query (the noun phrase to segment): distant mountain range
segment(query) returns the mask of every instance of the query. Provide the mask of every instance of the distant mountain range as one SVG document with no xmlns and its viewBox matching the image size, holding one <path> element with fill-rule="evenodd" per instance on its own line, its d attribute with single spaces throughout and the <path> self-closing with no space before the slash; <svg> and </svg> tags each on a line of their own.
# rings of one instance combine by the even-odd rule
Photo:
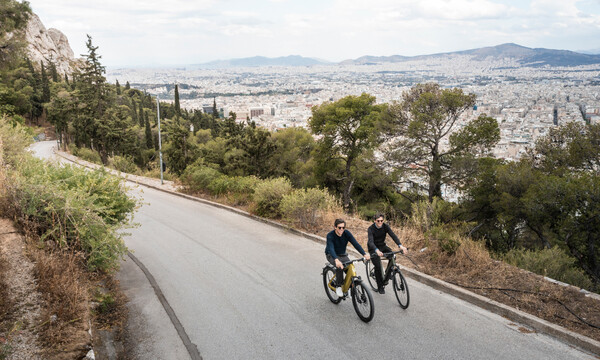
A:
<svg viewBox="0 0 600 360">
<path fill-rule="evenodd" d="M 497 59 L 510 58 L 516 60 L 522 67 L 559 66 L 574 66 L 594 64 L 600 64 L 600 54 L 595 54 L 590 51 L 586 53 L 540 48 L 530 48 L 512 43 L 508 43 L 496 46 L 453 52 L 414 56 L 403 56 L 399 55 L 385 56 L 365 56 L 355 59 L 351 59 L 336 63 L 295 55 L 283 57 L 271 58 L 260 56 L 236 59 L 214 61 L 202 64 L 191 65 L 190 68 L 201 68 L 206 69 L 240 67 L 285 66 L 306 66 L 335 64 L 340 65 L 371 65 L 429 59 L 434 58 L 448 58 L 463 55 L 468 55 L 475 61 L 482 61 L 488 59 Z"/>
</svg>

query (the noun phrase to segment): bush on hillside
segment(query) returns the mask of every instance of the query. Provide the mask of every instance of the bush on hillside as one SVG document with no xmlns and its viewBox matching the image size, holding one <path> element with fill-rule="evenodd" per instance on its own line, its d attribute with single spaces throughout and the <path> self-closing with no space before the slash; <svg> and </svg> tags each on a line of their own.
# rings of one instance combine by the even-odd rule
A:
<svg viewBox="0 0 600 360">
<path fill-rule="evenodd" d="M 73 147 L 72 153 L 76 156 L 86 161 L 87 161 L 98 164 L 102 164 L 101 158 L 99 153 L 96 151 L 88 148 L 82 147 L 83 148 Z"/>
<path fill-rule="evenodd" d="M 52 165 L 30 157 L 19 165 L 17 171 L 11 172 L 6 193 L 7 198 L 4 211 L 15 218 L 22 228 L 39 239 L 47 246 L 81 254 L 90 270 L 112 271 L 118 268 L 119 261 L 126 251 L 122 236 L 117 230 L 129 221 L 129 217 L 136 206 L 136 201 L 127 197 L 126 190 L 121 187 L 121 180 L 108 174 L 104 170 L 88 171 L 77 167 Z"/>
<path fill-rule="evenodd" d="M 291 182 L 286 178 L 273 178 L 275 179 L 264 180 L 257 183 L 254 189 L 254 193 L 253 197 L 255 204 L 255 211 L 257 215 L 272 218 L 276 218 L 281 216 L 280 205 L 283 197 L 291 193 L 293 189 Z"/>
<path fill-rule="evenodd" d="M 312 227 L 323 222 L 323 217 L 327 211 L 340 211 L 338 201 L 324 189 L 314 188 L 307 189 L 298 189 L 283 197 L 280 207 L 280 210 L 284 218 L 304 228 Z"/>
<path fill-rule="evenodd" d="M 116 155 L 116 156 L 109 158 L 109 165 L 115 169 L 121 172 L 131 174 L 139 174 L 140 170 L 139 169 L 130 156 L 120 156 Z"/>
<path fill-rule="evenodd" d="M 576 260 L 558 247 L 553 248 L 533 251 L 522 249 L 514 249 L 505 254 L 503 258 L 507 263 L 550 278 L 586 289 L 592 288 L 592 282 L 586 275 L 584 271 L 577 267 Z"/>
</svg>

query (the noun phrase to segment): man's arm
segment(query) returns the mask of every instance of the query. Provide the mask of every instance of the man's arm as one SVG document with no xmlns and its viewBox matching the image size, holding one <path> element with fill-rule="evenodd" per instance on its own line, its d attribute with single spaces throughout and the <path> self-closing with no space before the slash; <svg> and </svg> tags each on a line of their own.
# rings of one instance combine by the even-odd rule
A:
<svg viewBox="0 0 600 360">
<path fill-rule="evenodd" d="M 398 246 L 402 246 L 400 241 L 396 234 L 394 233 L 389 225 L 385 224 L 385 229 L 387 233 Z"/>
<path fill-rule="evenodd" d="M 368 231 L 368 241 L 367 243 L 368 249 L 375 249 L 376 252 L 378 250 L 374 242 L 374 237 L 372 229 L 372 226 L 369 226 Z"/>
<path fill-rule="evenodd" d="M 351 233 L 350 233 L 347 229 L 345 233 L 349 240 L 357 251 L 363 255 L 366 260 L 368 260 L 370 259 L 370 255 L 364 251 L 364 250 Z"/>
<path fill-rule="evenodd" d="M 331 235 L 331 233 L 329 233 L 326 238 L 326 252 L 331 255 L 334 259 L 338 259 L 338 255 L 336 254 L 333 242 L 333 238 Z"/>
</svg>

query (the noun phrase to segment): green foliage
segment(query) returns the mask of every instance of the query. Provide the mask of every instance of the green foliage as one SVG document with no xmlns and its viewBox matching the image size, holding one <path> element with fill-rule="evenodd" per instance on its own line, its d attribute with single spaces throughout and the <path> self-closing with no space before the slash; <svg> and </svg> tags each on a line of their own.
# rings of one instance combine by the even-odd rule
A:
<svg viewBox="0 0 600 360">
<path fill-rule="evenodd" d="M 14 0 L 1 0 L 0 5 L 0 70 L 20 57 L 26 44 L 24 40 L 24 31 L 32 11 L 27 1 L 21 2 Z"/>
<path fill-rule="evenodd" d="M 316 161 L 323 165 L 323 170 L 333 159 L 338 159 L 342 162 L 343 170 L 340 175 L 342 186 L 342 199 L 344 208 L 349 209 L 351 202 L 351 194 L 356 175 L 355 163 L 358 158 L 364 151 L 374 148 L 380 140 L 381 130 L 383 119 L 380 114 L 386 109 L 386 105 L 375 105 L 375 97 L 364 93 L 360 96 L 348 96 L 333 103 L 324 103 L 319 106 L 313 107 L 312 111 L 313 115 L 309 122 L 313 134 L 321 136 L 317 144 Z"/>
<path fill-rule="evenodd" d="M 394 138 L 387 152 L 387 157 L 408 175 L 427 178 L 429 202 L 435 197 L 442 197 L 441 184 L 451 184 L 458 186 L 470 179 L 476 170 L 476 155 L 484 155 L 493 148 L 500 138 L 500 133 L 496 119 L 483 115 L 471 121 L 464 127 L 455 131 L 456 124 L 460 115 L 475 104 L 475 94 L 463 94 L 462 89 L 442 89 L 437 83 L 416 85 L 403 95 L 402 103 L 393 104 L 386 115 L 390 117 L 390 127 L 386 130 Z M 450 147 L 441 147 L 441 140 L 450 134 Z"/>
<path fill-rule="evenodd" d="M 205 166 L 201 160 L 188 167 L 181 177 L 182 182 L 188 191 L 193 192 L 202 192 L 217 196 L 225 196 L 234 202 L 240 204 L 246 204 L 251 201 L 256 185 L 261 181 L 253 176 L 227 176 L 212 168 Z"/>
<path fill-rule="evenodd" d="M 276 178 L 268 180 L 264 180 L 257 183 L 254 189 L 254 193 L 253 197 L 255 204 L 255 211 L 257 215 L 272 218 L 276 218 L 281 216 L 280 208 L 280 204 L 284 196 L 285 196 L 292 192 L 293 188 L 290 181 L 285 178 Z"/>
<path fill-rule="evenodd" d="M 308 189 L 297 189 L 289 194 L 284 196 L 281 202 L 280 210 L 284 218 L 304 228 L 314 227 L 323 222 L 323 216 L 330 211 L 340 211 L 339 206 L 337 201 L 334 196 L 330 195 L 326 189 L 310 188 Z"/>
<path fill-rule="evenodd" d="M 557 246 L 547 249 L 533 251 L 522 249 L 513 249 L 502 256 L 502 259 L 506 262 L 513 265 L 550 278 L 586 289 L 592 289 L 592 282 L 582 269 L 577 266 L 577 260 L 566 253 Z"/>
<path fill-rule="evenodd" d="M 22 159 L 26 148 L 33 142 L 33 139 L 28 132 L 26 127 L 17 123 L 11 123 L 10 119 L 4 115 L 0 115 L 0 139 L 2 143 L 2 149 L 4 156 L 3 162 L 12 167 L 17 166 Z"/>
<path fill-rule="evenodd" d="M 7 212 L 16 218 L 19 223 L 29 232 L 38 236 L 45 244 L 69 251 L 81 252 L 90 270 L 112 271 L 117 268 L 120 259 L 126 251 L 121 235 L 117 232 L 118 228 L 127 223 L 130 215 L 136 205 L 135 201 L 127 197 L 125 190 L 121 186 L 121 180 L 103 171 L 90 171 L 77 167 L 52 165 L 30 157 L 20 163 L 17 171 L 12 173 L 7 188 Z"/>
<path fill-rule="evenodd" d="M 102 164 L 101 158 L 99 153 L 97 151 L 87 148 L 81 148 L 73 147 L 72 150 L 73 155 L 74 155 L 83 159 L 84 160 L 94 163 L 98 164 Z"/>
<path fill-rule="evenodd" d="M 139 169 L 130 156 L 119 156 L 117 155 L 109 159 L 109 165 L 118 171 L 130 174 L 139 174 L 140 170 Z"/>
<path fill-rule="evenodd" d="M 436 225 L 429 228 L 431 229 L 424 234 L 432 239 L 437 240 L 439 246 L 442 251 L 449 255 L 454 255 L 457 251 L 461 244 L 460 237 L 457 231 L 448 226 L 440 225 Z"/>
</svg>

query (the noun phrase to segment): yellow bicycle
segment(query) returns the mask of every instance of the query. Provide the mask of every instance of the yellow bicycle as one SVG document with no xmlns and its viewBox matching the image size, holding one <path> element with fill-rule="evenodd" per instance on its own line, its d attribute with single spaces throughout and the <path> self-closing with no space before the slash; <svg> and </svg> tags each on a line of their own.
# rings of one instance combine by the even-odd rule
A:
<svg viewBox="0 0 600 360">
<path fill-rule="evenodd" d="M 357 275 L 354 263 L 358 261 L 365 261 L 361 258 L 343 263 L 346 276 L 342 286 L 343 296 L 339 297 L 336 293 L 335 280 L 336 274 L 335 267 L 328 262 L 322 270 L 324 288 L 327 295 L 331 302 L 337 304 L 348 297 L 348 290 L 351 294 L 353 306 L 357 314 L 362 321 L 367 322 L 371 321 L 374 316 L 374 308 L 373 299 L 370 290 L 364 286 L 360 276 Z"/>
</svg>

